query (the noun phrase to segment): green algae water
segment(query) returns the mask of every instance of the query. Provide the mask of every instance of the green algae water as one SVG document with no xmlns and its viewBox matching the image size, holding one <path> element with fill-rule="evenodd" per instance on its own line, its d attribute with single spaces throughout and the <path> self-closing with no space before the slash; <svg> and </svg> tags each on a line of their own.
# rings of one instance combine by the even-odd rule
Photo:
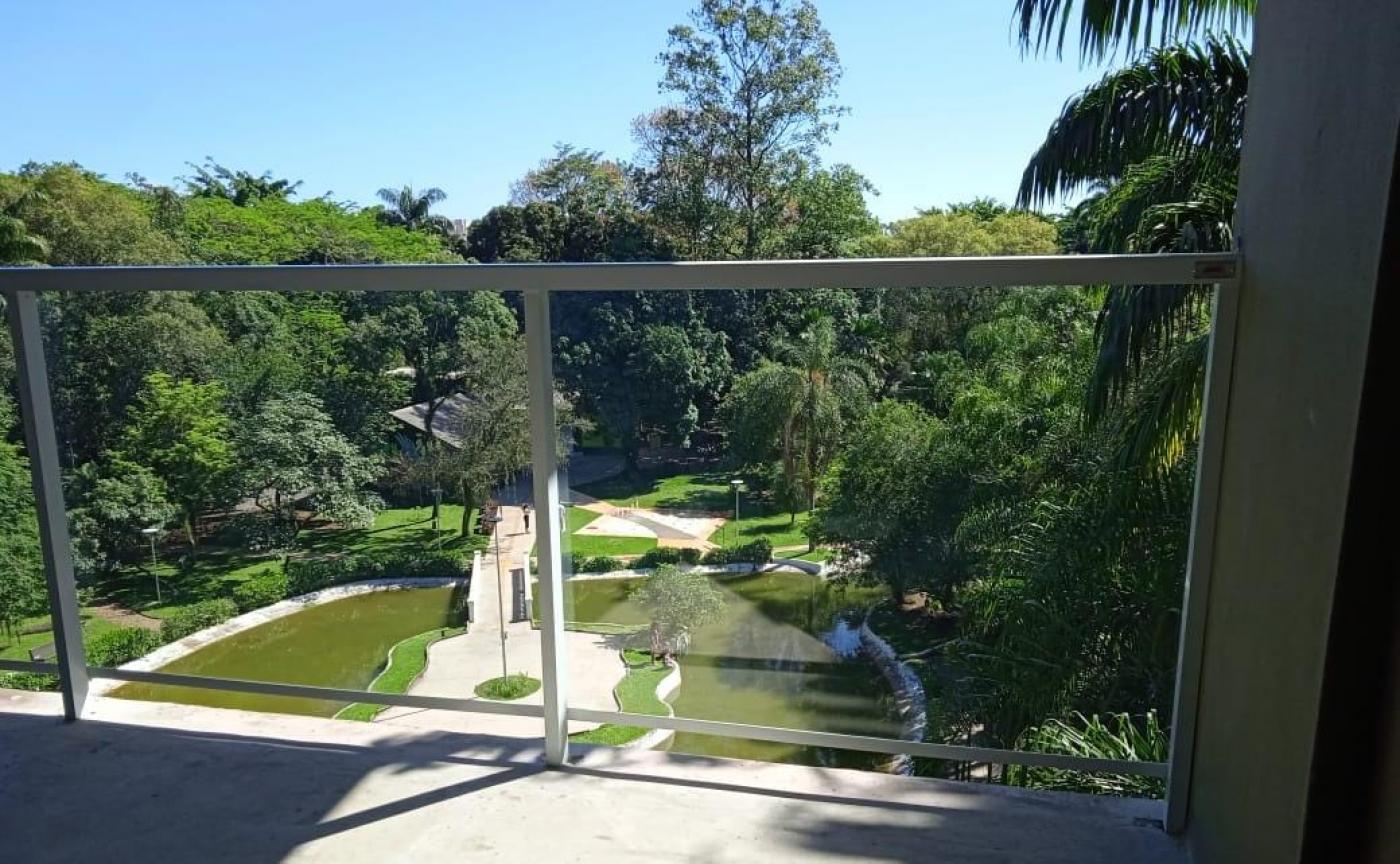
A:
<svg viewBox="0 0 1400 864">
<path fill-rule="evenodd" d="M 442 587 L 386 590 L 357 595 L 308 608 L 222 639 L 161 667 L 158 671 L 179 674 L 355 689 L 366 688 L 384 664 L 391 647 L 399 641 L 434 628 L 459 625 L 457 589 Z M 323 700 L 133 683 L 117 688 L 113 697 L 314 716 L 332 716 L 347 704 Z"/>
<path fill-rule="evenodd" d="M 761 573 L 717 581 L 727 600 L 723 619 L 694 632 L 688 651 L 681 657 L 682 684 L 670 701 L 678 716 L 720 721 L 882 737 L 899 737 L 900 727 L 893 715 L 893 696 L 879 671 L 859 653 L 857 631 L 864 609 L 879 596 L 878 589 L 838 586 L 806 573 Z M 670 748 L 673 752 L 804 764 L 883 769 L 889 760 L 879 755 L 678 732 Z M 566 583 L 566 615 L 570 621 L 631 625 L 647 623 L 647 614 L 627 598 L 639 580 L 571 580 Z"/>
</svg>

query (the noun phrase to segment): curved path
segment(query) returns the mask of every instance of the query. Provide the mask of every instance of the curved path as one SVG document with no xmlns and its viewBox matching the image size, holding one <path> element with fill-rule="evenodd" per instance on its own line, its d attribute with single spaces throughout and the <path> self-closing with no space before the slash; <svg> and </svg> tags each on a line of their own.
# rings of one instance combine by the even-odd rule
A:
<svg viewBox="0 0 1400 864">
<path fill-rule="evenodd" d="M 429 648 L 428 664 L 421 678 L 407 691 L 413 694 L 473 699 L 476 684 L 501 675 L 501 628 L 495 540 L 482 555 L 481 584 L 477 589 L 477 619 L 466 634 L 437 642 Z M 618 710 L 613 690 L 626 671 L 619 655 L 618 637 L 566 632 L 568 704 L 600 710 Z M 375 722 L 513 737 L 542 738 L 543 720 L 535 718 L 391 707 L 380 714 Z M 505 607 L 509 617 L 512 570 L 520 567 L 523 556 L 534 546 L 534 521 L 526 532 L 521 507 L 507 506 L 502 508 L 500 555 L 502 570 L 500 585 L 507 593 Z M 505 623 L 507 668 L 511 674 L 523 672 L 540 679 L 542 667 L 540 637 L 529 621 Z M 518 701 L 527 704 L 543 704 L 542 691 Z M 591 728 L 598 724 L 570 723 L 571 732 Z"/>
</svg>

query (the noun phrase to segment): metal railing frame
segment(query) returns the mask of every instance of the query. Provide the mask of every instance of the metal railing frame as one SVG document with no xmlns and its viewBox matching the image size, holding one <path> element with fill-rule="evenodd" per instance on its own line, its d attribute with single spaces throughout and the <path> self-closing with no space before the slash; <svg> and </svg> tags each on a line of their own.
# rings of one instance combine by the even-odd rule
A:
<svg viewBox="0 0 1400 864">
<path fill-rule="evenodd" d="M 23 421 L 35 492 L 58 662 L 0 661 L 0 670 L 59 673 L 66 719 L 80 719 L 91 678 L 433 709 L 542 718 L 547 764 L 560 767 L 568 761 L 568 721 L 607 723 L 897 755 L 1140 775 L 1167 779 L 1166 829 L 1178 832 L 1184 827 L 1213 547 L 1215 508 L 1232 359 L 1239 258 L 1236 253 L 1195 254 L 594 264 L 273 266 L 237 267 L 0 268 L 0 290 L 5 297 L 18 368 Z M 552 292 L 745 289 L 1015 287 L 1111 285 L 1215 285 L 1215 303 L 1183 610 L 1170 759 L 1164 763 L 1096 759 L 569 707 L 564 645 L 563 582 L 559 538 L 559 479 L 555 448 L 550 299 Z M 543 706 L 395 694 L 96 667 L 85 663 L 38 303 L 41 292 L 178 291 L 251 291 L 285 292 L 464 291 L 521 292 L 524 296 L 535 508 L 538 530 Z"/>
</svg>

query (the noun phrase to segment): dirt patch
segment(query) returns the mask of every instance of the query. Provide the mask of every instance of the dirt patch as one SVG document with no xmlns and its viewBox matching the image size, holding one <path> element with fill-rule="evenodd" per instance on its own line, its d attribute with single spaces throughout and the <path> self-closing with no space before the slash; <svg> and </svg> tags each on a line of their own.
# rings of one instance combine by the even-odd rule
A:
<svg viewBox="0 0 1400 864">
<path fill-rule="evenodd" d="M 150 630 L 158 630 L 161 626 L 161 620 L 110 603 L 105 605 L 86 607 L 93 616 L 122 627 L 133 627 Z"/>
</svg>

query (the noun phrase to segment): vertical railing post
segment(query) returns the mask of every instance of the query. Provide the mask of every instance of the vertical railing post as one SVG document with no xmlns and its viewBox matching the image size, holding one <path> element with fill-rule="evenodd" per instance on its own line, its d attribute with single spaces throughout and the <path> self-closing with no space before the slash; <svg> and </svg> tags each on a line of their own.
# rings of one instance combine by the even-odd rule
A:
<svg viewBox="0 0 1400 864">
<path fill-rule="evenodd" d="M 1200 433 L 1185 587 L 1182 611 L 1167 782 L 1165 829 L 1172 834 L 1182 833 L 1186 825 L 1209 592 L 1211 579 L 1217 508 L 1223 458 L 1224 436 L 1233 361 L 1239 288 L 1237 280 L 1217 285 L 1213 308 Z"/>
<path fill-rule="evenodd" d="M 82 714 L 89 683 L 86 666 L 55 428 L 36 292 L 19 290 L 7 294 L 7 310 L 17 370 L 23 428 L 35 495 L 37 516 L 65 717 L 76 721 Z"/>
<path fill-rule="evenodd" d="M 525 326 L 528 364 L 529 412 L 539 586 L 539 609 L 542 659 L 546 763 L 552 766 L 564 765 L 567 759 L 567 662 L 563 623 L 563 593 L 560 543 L 562 527 L 557 453 L 558 437 L 555 416 L 549 293 L 544 290 L 525 292 Z"/>
</svg>

